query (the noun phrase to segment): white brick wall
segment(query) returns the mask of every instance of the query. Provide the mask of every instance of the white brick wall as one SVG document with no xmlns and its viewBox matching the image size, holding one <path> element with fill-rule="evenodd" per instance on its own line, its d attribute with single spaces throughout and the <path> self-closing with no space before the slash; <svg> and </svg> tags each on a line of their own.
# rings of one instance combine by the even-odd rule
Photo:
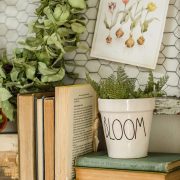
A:
<svg viewBox="0 0 180 180">
<path fill-rule="evenodd" d="M 171 0 L 170 2 L 166 24 L 163 41 L 161 48 L 157 67 L 154 72 L 155 77 L 158 78 L 165 74 L 167 74 L 169 77 L 165 90 L 169 96 L 180 96 L 180 0 Z M 11 54 L 13 48 L 17 46 L 17 41 L 19 40 L 27 34 L 27 30 L 26 23 L 30 22 L 34 16 L 34 11 L 37 5 L 37 0 L 0 0 L 0 52 L 2 52 L 3 48 L 6 48 L 9 54 Z M 74 72 L 79 73 L 79 78 L 85 78 L 85 74 L 89 71 L 93 78 L 99 80 L 106 77 L 117 70 L 117 63 L 97 59 L 93 59 L 89 56 L 89 52 L 86 50 L 78 50 L 77 52 L 73 52 L 65 58 L 79 66 L 73 68 L 69 66 L 69 70 Z M 92 41 L 98 7 L 99 0 L 89 0 L 88 2 L 89 8 L 85 15 L 89 19 L 87 22 L 87 31 L 81 38 L 85 46 L 90 47 Z M 142 68 L 137 67 L 128 65 L 123 65 L 128 75 L 133 78 L 137 78 L 137 85 L 142 86 L 145 84 L 147 77 L 147 70 Z"/>
</svg>

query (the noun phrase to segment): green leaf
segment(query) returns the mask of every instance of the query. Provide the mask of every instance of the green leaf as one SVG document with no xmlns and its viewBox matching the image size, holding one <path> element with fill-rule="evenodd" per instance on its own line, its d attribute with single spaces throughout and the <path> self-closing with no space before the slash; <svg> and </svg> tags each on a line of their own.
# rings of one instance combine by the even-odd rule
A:
<svg viewBox="0 0 180 180">
<path fill-rule="evenodd" d="M 53 57 L 51 58 L 56 58 L 57 56 L 56 52 L 55 54 L 53 50 L 54 49 L 52 49 L 47 46 L 45 48 L 48 55 L 49 56 Z M 48 65 L 50 63 L 49 61 Z"/>
<path fill-rule="evenodd" d="M 135 18 L 131 17 L 132 21 L 130 28 L 131 30 L 135 28 L 138 24 L 141 18 L 141 13 L 139 16 L 134 19 Z"/>
<path fill-rule="evenodd" d="M 112 21 L 110 29 L 111 29 L 117 24 L 117 20 L 118 20 L 120 14 L 123 13 L 124 13 L 124 11 L 120 11 L 116 13 L 113 21 Z M 107 16 L 106 18 L 106 23 L 107 21 Z"/>
<path fill-rule="evenodd" d="M 3 121 L 3 117 L 1 113 L 0 115 L 0 123 L 4 122 Z"/>
<path fill-rule="evenodd" d="M 53 23 L 52 25 L 52 21 L 51 21 L 47 19 L 48 20 L 44 20 L 44 24 L 47 29 L 50 29 L 48 28 L 52 27 Z M 42 28 L 40 27 L 44 28 L 44 26 L 39 27 L 41 26 L 39 26 L 35 26 L 40 28 Z"/>
<path fill-rule="evenodd" d="M 23 45 L 23 48 L 31 51 L 37 51 L 41 49 L 41 46 L 33 47 L 26 44 L 22 42 L 19 44 Z"/>
<path fill-rule="evenodd" d="M 50 21 L 54 24 L 56 23 L 56 22 L 53 15 L 51 10 L 49 6 L 48 5 L 45 9 L 44 7 L 44 11 L 43 11 L 45 15 L 46 13 L 46 15 Z"/>
<path fill-rule="evenodd" d="M 1 59 L 4 64 L 8 63 L 7 54 L 7 52 L 5 50 L 2 55 L 2 59 Z"/>
<path fill-rule="evenodd" d="M 68 8 L 67 7 L 66 5 L 63 11 L 63 12 L 60 17 L 60 21 L 63 21 L 61 22 L 65 21 L 64 22 L 67 21 L 68 17 L 69 19 L 70 13 L 70 12 Z"/>
<path fill-rule="evenodd" d="M 62 37 L 68 36 L 70 34 L 70 30 L 68 28 L 62 27 L 60 28 L 59 28 L 57 32 L 58 32 L 58 34 Z"/>
<path fill-rule="evenodd" d="M 47 38 L 47 43 L 48 45 L 52 45 L 56 43 L 55 42 L 57 41 L 57 37 L 54 32 L 52 35 Z"/>
<path fill-rule="evenodd" d="M 59 4 L 58 4 L 55 9 L 53 15 L 56 20 L 60 20 L 59 19 L 62 13 L 62 6 Z"/>
<path fill-rule="evenodd" d="M 70 13 L 67 9 L 65 12 L 63 12 L 60 18 L 60 21 L 65 22 L 69 17 Z"/>
<path fill-rule="evenodd" d="M 38 65 L 38 69 L 41 75 L 48 76 L 48 75 L 52 75 L 57 73 L 59 69 L 56 69 L 48 68 L 46 64 L 41 62 L 39 62 Z"/>
<path fill-rule="evenodd" d="M 64 5 L 63 5 L 58 4 L 55 9 L 53 15 L 57 21 L 61 21 L 59 22 L 63 23 L 69 18 L 70 14 L 70 12 L 68 6 Z"/>
<path fill-rule="evenodd" d="M 26 68 L 26 72 L 25 70 L 27 79 L 33 80 L 35 76 L 36 71 L 36 67 L 35 67 L 31 65 L 26 64 L 25 66 Z"/>
<path fill-rule="evenodd" d="M 70 12 L 73 14 L 79 14 L 84 13 L 84 9 L 77 9 L 73 8 L 73 10 L 72 8 Z"/>
<path fill-rule="evenodd" d="M 28 37 L 25 42 L 27 42 L 25 43 L 29 46 L 36 47 L 42 44 L 43 43 L 42 39 L 35 37 Z"/>
<path fill-rule="evenodd" d="M 58 34 L 54 33 L 47 39 L 47 44 L 49 45 L 53 45 L 53 44 L 64 53 L 65 53 L 64 48 L 61 42 L 61 39 Z"/>
<path fill-rule="evenodd" d="M 10 75 L 12 81 L 14 82 L 18 80 L 18 76 L 20 72 L 20 70 L 21 69 L 17 68 L 14 67 L 11 72 Z"/>
<path fill-rule="evenodd" d="M 71 52 L 77 49 L 77 47 L 75 46 L 67 46 L 64 48 L 66 52 Z"/>
<path fill-rule="evenodd" d="M 79 23 L 72 23 L 71 26 L 72 30 L 76 33 L 81 34 L 81 33 L 85 32 L 86 29 L 85 26 Z"/>
<path fill-rule="evenodd" d="M 61 69 L 56 73 L 57 74 L 51 75 L 42 76 L 41 81 L 44 82 L 53 82 L 60 81 L 64 78 L 65 74 L 65 70 L 63 68 L 59 68 Z"/>
<path fill-rule="evenodd" d="M 73 8 L 84 9 L 86 8 L 86 4 L 85 0 L 68 0 L 69 3 Z"/>
<path fill-rule="evenodd" d="M 18 87 L 20 86 L 20 82 L 7 82 L 6 85 L 7 88 Z"/>
<path fill-rule="evenodd" d="M 0 65 L 0 77 L 4 78 L 5 80 L 6 76 L 4 70 L 2 67 L 2 65 Z"/>
<path fill-rule="evenodd" d="M 0 87 L 0 101 L 2 102 L 7 100 L 12 97 L 11 93 L 9 92 L 10 91 L 2 87 Z"/>
<path fill-rule="evenodd" d="M 22 47 L 14 51 L 13 55 L 9 59 L 5 53 L 0 59 L 0 102 L 9 100 L 9 101 L 16 109 L 16 95 L 21 92 L 36 92 L 48 89 L 53 89 L 55 85 L 60 84 L 65 74 L 64 66 L 65 66 L 64 58 L 65 53 L 70 52 L 78 48 L 78 45 L 80 41 L 80 34 L 85 31 L 86 19 L 84 15 L 86 7 L 86 0 L 40 0 L 39 6 L 36 10 L 37 18 L 33 22 L 29 24 L 28 29 L 30 33 L 21 43 Z M 8 110 L 12 109 L 9 104 L 5 104 L 4 102 L 4 109 L 5 113 L 9 114 Z M 13 120 L 12 116 L 8 115 Z M 9 106 L 9 109 L 6 107 Z"/>
<path fill-rule="evenodd" d="M 147 21 L 143 21 L 145 22 L 141 25 L 141 31 L 143 32 L 147 32 L 148 31 L 149 23 Z"/>
<path fill-rule="evenodd" d="M 109 29 L 110 29 L 110 25 L 109 25 L 107 20 L 107 16 L 105 16 L 104 23 L 106 28 Z"/>
<path fill-rule="evenodd" d="M 50 58 L 48 53 L 46 52 L 48 51 L 41 51 L 43 52 L 38 52 L 36 53 L 36 57 L 37 57 L 39 61 L 46 62 L 44 63 L 49 64 Z"/>
<path fill-rule="evenodd" d="M 5 101 L 3 101 L 2 104 L 2 110 L 3 112 L 11 122 L 12 121 L 14 120 L 14 106 L 7 100 Z"/>
</svg>

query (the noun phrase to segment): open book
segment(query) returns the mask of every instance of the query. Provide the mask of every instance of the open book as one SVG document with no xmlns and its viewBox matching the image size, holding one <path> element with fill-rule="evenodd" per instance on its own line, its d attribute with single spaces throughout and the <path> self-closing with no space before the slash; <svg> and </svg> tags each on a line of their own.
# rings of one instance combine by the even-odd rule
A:
<svg viewBox="0 0 180 180">
<path fill-rule="evenodd" d="M 60 180 L 58 179 L 66 180 L 70 180 L 74 178 L 74 161 L 77 156 L 88 153 L 93 151 L 93 131 L 92 129 L 94 120 L 96 119 L 97 113 L 97 107 L 96 100 L 97 102 L 96 94 L 90 85 L 84 84 L 86 85 L 79 85 L 65 86 L 57 87 L 55 93 L 55 97 L 56 101 L 55 106 L 56 113 L 55 118 L 55 180 Z"/>
</svg>

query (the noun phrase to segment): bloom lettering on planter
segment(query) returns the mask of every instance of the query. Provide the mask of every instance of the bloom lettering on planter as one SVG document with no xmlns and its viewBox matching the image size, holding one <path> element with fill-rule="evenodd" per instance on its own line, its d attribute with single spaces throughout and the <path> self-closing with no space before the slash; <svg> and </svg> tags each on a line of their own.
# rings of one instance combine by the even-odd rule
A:
<svg viewBox="0 0 180 180">
<path fill-rule="evenodd" d="M 104 133 L 106 138 L 110 138 L 112 140 L 120 140 L 125 136 L 127 140 L 130 140 L 137 139 L 137 134 L 139 129 L 139 132 L 143 127 L 144 135 L 145 137 L 146 135 L 146 130 L 144 121 L 143 116 L 140 121 L 138 117 L 134 123 L 133 120 L 129 119 L 128 119 L 123 122 L 120 122 L 122 121 L 118 119 L 114 119 L 112 122 L 112 125 L 110 122 L 110 118 L 106 119 L 106 117 L 105 116 L 103 120 L 104 126 Z M 131 127 L 132 129 L 132 137 L 129 133 L 129 127 L 127 131 L 127 126 Z M 117 135 L 117 131 L 118 129 L 118 133 Z"/>
</svg>

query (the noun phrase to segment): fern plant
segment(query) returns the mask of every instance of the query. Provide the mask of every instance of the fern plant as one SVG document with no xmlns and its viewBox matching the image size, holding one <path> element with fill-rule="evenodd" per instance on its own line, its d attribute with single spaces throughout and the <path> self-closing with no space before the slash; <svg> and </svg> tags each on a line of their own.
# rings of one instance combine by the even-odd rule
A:
<svg viewBox="0 0 180 180">
<path fill-rule="evenodd" d="M 155 82 L 152 71 L 149 74 L 149 76 L 147 84 L 144 90 L 140 89 L 140 88 L 136 90 L 135 81 L 135 79 L 128 78 L 124 70 L 122 67 L 118 67 L 117 76 L 113 75 L 106 79 L 101 81 L 98 83 L 92 79 L 91 79 L 89 75 L 86 76 L 87 82 L 91 84 L 91 85 L 97 93 L 100 98 L 103 99 L 126 99 L 141 98 L 162 97 L 165 93 L 162 89 L 166 83 L 168 79 L 167 75 L 161 78 L 156 82 Z"/>
</svg>

